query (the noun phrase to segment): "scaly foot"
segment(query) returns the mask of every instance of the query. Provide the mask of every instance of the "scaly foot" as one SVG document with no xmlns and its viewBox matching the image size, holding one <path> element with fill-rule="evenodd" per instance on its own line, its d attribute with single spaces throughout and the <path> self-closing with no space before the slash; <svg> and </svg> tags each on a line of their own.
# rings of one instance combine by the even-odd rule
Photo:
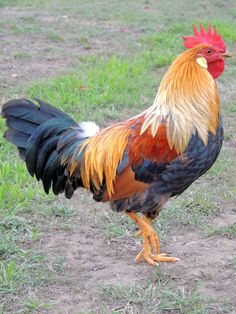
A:
<svg viewBox="0 0 236 314">
<path fill-rule="evenodd" d="M 142 249 L 138 255 L 137 255 L 135 259 L 138 263 L 139 262 L 143 259 L 148 263 L 151 265 L 155 266 L 158 265 L 159 262 L 173 262 L 180 261 L 180 259 L 174 257 L 170 257 L 166 256 L 166 253 L 156 254 L 158 255 L 149 254 Z"/>
<path fill-rule="evenodd" d="M 143 248 L 140 253 L 136 256 L 136 261 L 139 261 L 143 259 L 148 263 L 152 265 L 157 265 L 158 262 L 174 262 L 179 260 L 178 258 L 165 256 L 167 255 L 165 254 L 159 254 L 160 252 L 160 246 L 159 239 L 155 231 L 150 224 L 150 222 L 134 213 L 127 213 L 130 218 L 139 226 L 141 232 L 142 233 L 138 234 L 143 236 Z"/>
<path fill-rule="evenodd" d="M 135 259 L 137 262 L 142 260 L 143 259 L 148 263 L 152 265 L 157 265 L 159 261 L 160 262 L 172 262 L 179 261 L 179 259 L 174 257 L 168 257 L 166 253 L 159 254 L 160 248 L 159 243 L 159 239 L 154 230 L 151 226 L 149 226 L 150 228 L 148 232 L 143 232 L 143 248 L 140 252 L 136 257 Z"/>
</svg>

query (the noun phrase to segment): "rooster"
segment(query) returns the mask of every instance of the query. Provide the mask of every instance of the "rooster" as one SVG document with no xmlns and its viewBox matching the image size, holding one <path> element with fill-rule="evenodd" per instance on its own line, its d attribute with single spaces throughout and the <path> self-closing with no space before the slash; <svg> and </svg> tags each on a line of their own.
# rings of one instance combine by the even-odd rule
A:
<svg viewBox="0 0 236 314">
<path fill-rule="evenodd" d="M 138 261 L 143 260 L 152 265 L 162 262 L 174 262 L 179 259 L 160 252 L 159 239 L 152 225 L 152 221 L 158 216 L 161 209 L 169 198 L 179 195 L 213 165 L 220 151 L 223 138 L 223 129 L 220 114 L 218 89 L 215 80 L 224 71 L 224 58 L 230 56 L 220 35 L 209 26 L 206 31 L 201 24 L 199 32 L 193 25 L 194 36 L 183 37 L 186 50 L 176 58 L 161 81 L 156 97 L 152 106 L 135 117 L 119 122 L 100 131 L 98 126 L 92 122 L 77 122 L 61 111 L 36 98 L 37 104 L 27 99 L 10 100 L 2 106 L 2 115 L 8 127 L 4 137 L 17 146 L 30 174 L 42 182 L 46 194 L 51 189 L 56 196 L 64 191 L 66 198 L 70 199 L 77 188 L 82 187 L 92 192 L 95 201 L 110 202 L 113 211 L 126 213 L 139 228 L 137 235 L 143 237 L 142 249 L 135 259 Z"/>
</svg>

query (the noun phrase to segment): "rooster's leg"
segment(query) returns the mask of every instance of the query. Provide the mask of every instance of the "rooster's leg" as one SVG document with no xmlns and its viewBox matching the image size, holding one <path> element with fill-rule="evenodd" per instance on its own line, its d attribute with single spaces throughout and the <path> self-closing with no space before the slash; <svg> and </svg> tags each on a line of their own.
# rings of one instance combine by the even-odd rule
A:
<svg viewBox="0 0 236 314">
<path fill-rule="evenodd" d="M 151 219 L 147 217 L 144 215 L 143 214 L 142 220 L 148 224 L 149 225 L 153 224 L 152 223 L 153 219 Z M 142 230 L 141 229 L 135 233 L 135 236 L 138 237 L 142 236 Z"/>
<path fill-rule="evenodd" d="M 152 265 L 156 265 L 158 261 L 159 262 L 174 262 L 179 260 L 178 258 L 165 256 L 167 255 L 165 254 L 159 254 L 160 250 L 159 238 L 158 237 L 155 231 L 151 225 L 151 220 L 146 220 L 149 218 L 142 218 L 138 215 L 135 213 L 131 212 L 127 212 L 127 215 L 137 224 L 140 229 L 141 233 L 143 237 L 143 247 L 141 251 L 136 257 L 136 261 L 140 261 L 142 258 L 148 263 Z"/>
</svg>

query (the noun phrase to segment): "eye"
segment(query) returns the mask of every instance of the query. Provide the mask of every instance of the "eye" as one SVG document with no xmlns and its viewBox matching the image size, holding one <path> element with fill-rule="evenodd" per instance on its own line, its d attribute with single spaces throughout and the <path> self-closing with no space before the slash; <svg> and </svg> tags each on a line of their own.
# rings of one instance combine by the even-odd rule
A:
<svg viewBox="0 0 236 314">
<path fill-rule="evenodd" d="M 207 49 L 206 52 L 206 54 L 209 54 L 207 55 L 211 54 L 211 50 L 209 49 Z"/>
</svg>

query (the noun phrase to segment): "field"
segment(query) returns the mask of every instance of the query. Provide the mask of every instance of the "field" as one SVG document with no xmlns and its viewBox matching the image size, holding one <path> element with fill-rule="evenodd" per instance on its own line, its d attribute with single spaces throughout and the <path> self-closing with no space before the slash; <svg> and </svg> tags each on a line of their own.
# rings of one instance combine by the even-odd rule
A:
<svg viewBox="0 0 236 314">
<path fill-rule="evenodd" d="M 78 190 L 72 200 L 44 194 L 42 186 L 27 173 L 25 166 L 18 157 L 16 149 L 1 137 L 5 129 L 4 121 L 0 119 L 0 313 L 106 314 L 211 313 L 236 313 L 236 175 L 236 58 L 227 61 L 224 73 L 218 81 L 221 98 L 221 107 L 225 130 L 225 142 L 219 158 L 212 169 L 179 197 L 170 201 L 161 213 L 160 220 L 155 226 L 161 238 L 162 250 L 180 258 L 181 262 L 152 267 L 144 263 L 135 264 L 134 259 L 140 248 L 140 240 L 134 237 L 135 227 L 124 215 L 113 213 L 107 204 L 96 203 L 85 190 Z M 217 0 L 180 1 L 132 0 L 126 1 L 110 0 L 54 0 L 50 1 L 0 0 L 0 106 L 8 99 L 18 97 L 38 97 L 64 110 L 78 120 L 95 120 L 102 126 L 110 125 L 115 121 L 130 117 L 152 105 L 161 78 L 176 55 L 183 50 L 181 35 L 192 35 L 192 23 L 216 26 L 232 53 L 236 51 L 236 2 Z"/>
</svg>

